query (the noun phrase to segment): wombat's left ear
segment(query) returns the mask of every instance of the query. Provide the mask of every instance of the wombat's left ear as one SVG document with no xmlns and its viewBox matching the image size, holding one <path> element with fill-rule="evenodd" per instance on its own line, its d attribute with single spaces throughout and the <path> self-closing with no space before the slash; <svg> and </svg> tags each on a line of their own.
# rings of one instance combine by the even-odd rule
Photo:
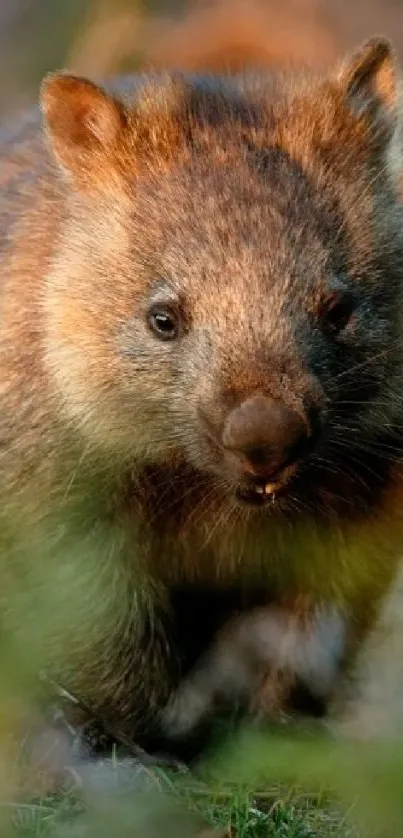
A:
<svg viewBox="0 0 403 838">
<path fill-rule="evenodd" d="M 372 38 L 363 44 L 359 50 L 343 62 L 337 74 L 337 82 L 346 104 L 350 111 L 356 118 L 365 120 L 370 127 L 393 132 L 399 116 L 400 69 L 390 42 L 383 38 Z"/>
<path fill-rule="evenodd" d="M 89 80 L 61 72 L 49 74 L 41 84 L 41 107 L 44 115 L 47 134 L 55 156 L 59 164 L 73 179 L 81 187 L 90 185 L 99 180 L 108 169 L 108 163 L 126 124 L 126 113 L 123 105 L 103 89 Z"/>
</svg>

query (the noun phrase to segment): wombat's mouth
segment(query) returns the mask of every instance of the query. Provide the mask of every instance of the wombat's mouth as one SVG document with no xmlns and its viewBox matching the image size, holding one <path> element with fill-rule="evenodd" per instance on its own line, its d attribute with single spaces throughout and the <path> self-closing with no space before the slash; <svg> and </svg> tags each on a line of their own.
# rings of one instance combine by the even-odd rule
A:
<svg viewBox="0 0 403 838">
<path fill-rule="evenodd" d="M 249 506 L 262 507 L 276 504 L 278 500 L 286 494 L 291 480 L 299 470 L 299 466 L 296 462 L 283 469 L 271 478 L 256 478 L 252 481 L 240 485 L 236 488 L 235 495 L 237 500 L 241 503 Z"/>
<path fill-rule="evenodd" d="M 238 487 L 235 494 L 238 501 L 244 504 L 260 507 L 275 503 L 277 494 L 278 496 L 285 488 L 279 484 L 267 482 L 249 486 Z"/>
</svg>

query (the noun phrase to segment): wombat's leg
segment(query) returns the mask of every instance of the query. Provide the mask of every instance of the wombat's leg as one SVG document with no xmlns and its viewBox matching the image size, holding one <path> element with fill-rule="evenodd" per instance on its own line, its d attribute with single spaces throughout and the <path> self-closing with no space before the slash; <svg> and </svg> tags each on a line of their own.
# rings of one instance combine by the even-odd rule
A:
<svg viewBox="0 0 403 838">
<path fill-rule="evenodd" d="M 298 680 L 307 686 L 313 694 L 324 697 L 330 692 L 344 648 L 345 621 L 335 609 L 318 608 L 303 616 L 279 607 L 269 606 L 256 609 L 229 622 L 218 635 L 210 650 L 182 682 L 163 713 L 162 723 L 164 731 L 169 737 L 182 737 L 190 734 L 212 713 L 219 702 L 242 703 L 248 705 L 255 712 L 270 714 L 282 704 L 293 683 Z M 269 680 L 272 672 L 274 681 Z"/>
<path fill-rule="evenodd" d="M 382 604 L 376 624 L 360 648 L 350 669 L 337 691 L 328 711 L 327 726 L 334 735 L 352 738 L 383 740 L 403 736 L 403 567 L 389 593 Z"/>
</svg>

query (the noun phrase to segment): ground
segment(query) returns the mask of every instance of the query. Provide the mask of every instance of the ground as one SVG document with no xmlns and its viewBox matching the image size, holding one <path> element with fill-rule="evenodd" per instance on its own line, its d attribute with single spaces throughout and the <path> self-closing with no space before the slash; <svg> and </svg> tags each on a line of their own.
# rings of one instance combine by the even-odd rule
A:
<svg viewBox="0 0 403 838">
<path fill-rule="evenodd" d="M 192 771 L 141 766 L 137 760 L 121 759 L 114 753 L 96 767 L 82 764 L 68 781 L 70 787 L 63 792 L 20 804 L 3 803 L 13 822 L 12 835 L 18 838 L 118 838 L 359 838 L 351 814 L 350 800 L 337 803 L 335 796 L 329 794 L 329 785 L 323 765 L 333 765 L 338 773 L 338 758 L 323 752 L 322 746 L 316 758 L 314 742 L 269 739 L 270 759 L 266 758 L 269 744 L 252 738 L 231 742 L 228 748 Z M 292 777 L 296 765 L 302 765 L 309 785 L 315 785 L 316 790 L 312 792 L 288 782 L 280 786 L 271 779 L 275 775 Z M 270 777 L 265 781 L 260 774 L 263 764 Z M 323 774 L 323 784 L 316 778 Z M 308 743 L 308 760 L 304 750 Z"/>
<path fill-rule="evenodd" d="M 186 802 L 190 809 L 200 815 L 206 824 L 206 829 L 194 834 L 204 838 L 211 838 L 290 838 L 353 838 L 356 834 L 341 814 L 325 806 L 318 800 L 293 793 L 280 795 L 277 791 L 255 794 L 251 790 L 217 795 L 212 791 L 203 795 L 190 792 Z M 63 838 L 77 838 L 87 834 L 83 832 L 75 801 L 67 795 L 54 799 L 49 799 L 15 810 L 15 835 L 19 838 L 33 838 L 39 836 L 52 836 L 61 829 Z M 88 835 L 92 838 L 98 833 L 89 826 Z M 165 838 L 165 833 L 160 831 L 157 838 Z M 134 826 L 133 838 L 138 838 Z M 118 828 L 112 835 L 119 836 Z M 66 827 L 66 817 L 71 824 Z M 187 831 L 182 838 L 189 838 Z"/>
<path fill-rule="evenodd" d="M 245 731 L 191 772 L 139 767 L 138 763 L 124 763 L 113 756 L 92 784 L 90 793 L 87 783 L 84 806 L 76 791 L 17 807 L 0 800 L 0 816 L 5 808 L 13 816 L 15 838 L 46 836 L 50 838 L 400 838 L 403 834 L 403 801 L 401 790 L 403 771 L 403 750 L 401 741 L 380 744 L 360 743 L 331 743 L 311 731 L 299 734 L 286 732 L 264 734 Z M 120 780 L 113 791 L 113 778 L 120 776 Z"/>
</svg>

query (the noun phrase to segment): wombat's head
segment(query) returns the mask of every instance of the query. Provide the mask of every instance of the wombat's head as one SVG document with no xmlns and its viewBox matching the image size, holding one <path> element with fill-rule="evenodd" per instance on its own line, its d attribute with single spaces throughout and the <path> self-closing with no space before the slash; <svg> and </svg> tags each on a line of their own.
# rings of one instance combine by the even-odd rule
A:
<svg viewBox="0 0 403 838">
<path fill-rule="evenodd" d="M 385 441 L 401 408 L 395 383 L 401 369 L 403 260 L 403 215 L 399 197 L 400 159 L 399 82 L 392 52 L 384 40 L 373 40 L 326 79 L 159 80 L 137 94 L 136 102 L 125 105 L 89 82 L 58 74 L 44 83 L 42 103 L 67 202 L 66 221 L 47 284 L 47 355 L 72 418 L 95 446 L 132 463 L 185 462 L 197 472 L 209 475 L 221 491 L 248 504 L 264 505 L 274 495 L 284 510 L 288 501 L 303 504 L 345 499 L 348 484 L 367 497 L 391 452 Z M 383 437 L 381 459 L 370 465 Z"/>
</svg>

